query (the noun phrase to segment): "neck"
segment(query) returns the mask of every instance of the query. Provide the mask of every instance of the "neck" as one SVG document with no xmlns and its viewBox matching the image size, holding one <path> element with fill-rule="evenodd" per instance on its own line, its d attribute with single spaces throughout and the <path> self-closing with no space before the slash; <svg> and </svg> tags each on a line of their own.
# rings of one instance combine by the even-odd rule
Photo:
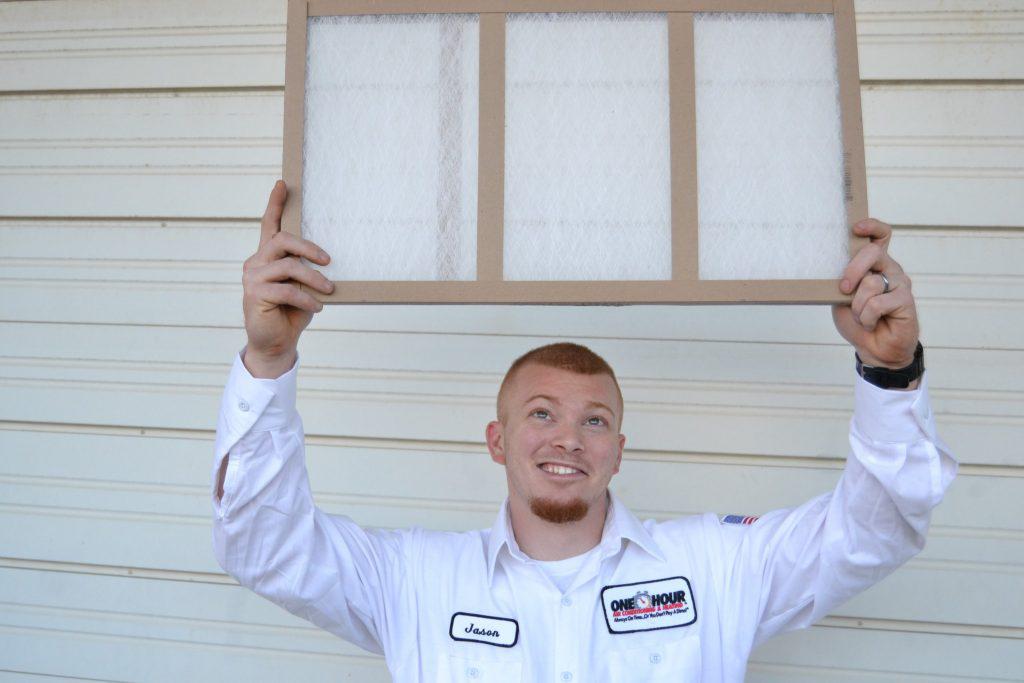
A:
<svg viewBox="0 0 1024 683">
<path fill-rule="evenodd" d="M 597 546 L 601 540 L 609 506 L 609 496 L 607 492 L 598 501 L 591 504 L 585 517 L 577 522 L 558 524 L 549 522 L 534 515 L 527 502 L 515 497 L 509 498 L 509 513 L 513 533 L 520 550 L 532 559 L 544 561 L 562 560 L 582 554 Z"/>
</svg>

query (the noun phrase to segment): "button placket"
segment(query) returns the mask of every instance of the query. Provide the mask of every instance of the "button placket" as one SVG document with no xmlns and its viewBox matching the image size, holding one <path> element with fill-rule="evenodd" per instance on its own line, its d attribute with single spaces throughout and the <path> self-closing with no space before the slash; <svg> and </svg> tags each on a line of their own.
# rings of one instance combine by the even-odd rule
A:
<svg viewBox="0 0 1024 683">
<path fill-rule="evenodd" d="M 578 610 L 571 609 L 575 600 L 566 594 L 561 596 L 559 603 L 562 608 L 555 611 L 556 628 L 555 671 L 558 672 L 557 679 L 563 683 L 570 683 L 574 678 L 574 671 L 579 655 L 579 639 L 574 637 L 577 633 Z"/>
</svg>

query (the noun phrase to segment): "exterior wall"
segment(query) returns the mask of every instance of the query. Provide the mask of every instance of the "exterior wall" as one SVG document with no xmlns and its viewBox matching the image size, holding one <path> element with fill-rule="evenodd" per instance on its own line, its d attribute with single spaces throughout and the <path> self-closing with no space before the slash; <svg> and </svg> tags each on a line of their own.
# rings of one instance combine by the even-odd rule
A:
<svg viewBox="0 0 1024 683">
<path fill-rule="evenodd" d="M 382 661 L 296 619 L 235 585 L 216 565 L 210 547 L 208 476 L 219 396 L 232 356 L 243 344 L 240 265 L 258 243 L 258 217 L 280 172 L 285 8 L 283 1 L 25 0 L 0 4 L 0 682 L 34 673 L 105 680 L 389 680 Z M 914 278 L 940 431 L 963 462 L 961 475 L 935 516 L 928 546 L 919 558 L 809 631 L 780 637 L 754 653 L 749 682 L 1020 680 L 1024 658 L 1024 250 L 1024 7 L 1012 0 L 861 0 L 857 5 L 871 212 L 897 226 L 892 252 Z M 626 397 L 629 450 L 614 489 L 641 516 L 667 517 L 707 510 L 753 514 L 795 504 L 832 486 L 843 463 L 852 393 L 852 353 L 834 331 L 827 307 L 367 307 L 328 307 L 303 336 L 299 401 L 308 434 L 309 468 L 319 505 L 371 525 L 464 529 L 489 525 L 504 493 L 504 475 L 485 455 L 483 432 L 503 370 L 518 353 L 549 340 L 569 338 L 589 344 L 617 367 Z"/>
</svg>

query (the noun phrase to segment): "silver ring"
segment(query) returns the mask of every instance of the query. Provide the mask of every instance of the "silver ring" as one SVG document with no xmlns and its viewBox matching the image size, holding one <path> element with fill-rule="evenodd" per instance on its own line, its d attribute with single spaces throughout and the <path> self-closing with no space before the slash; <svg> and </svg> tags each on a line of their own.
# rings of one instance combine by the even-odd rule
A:
<svg viewBox="0 0 1024 683">
<path fill-rule="evenodd" d="M 890 283 L 888 279 L 885 274 L 881 272 L 876 273 L 882 278 L 883 282 L 883 290 L 882 294 L 886 294 L 890 292 Z"/>
</svg>

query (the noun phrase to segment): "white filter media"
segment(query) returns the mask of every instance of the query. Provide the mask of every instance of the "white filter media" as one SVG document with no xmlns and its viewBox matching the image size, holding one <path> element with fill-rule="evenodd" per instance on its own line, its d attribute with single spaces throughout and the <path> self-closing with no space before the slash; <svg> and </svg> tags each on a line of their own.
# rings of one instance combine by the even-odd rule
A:
<svg viewBox="0 0 1024 683">
<path fill-rule="evenodd" d="M 504 276 L 506 280 L 669 280 L 671 273 L 669 102 L 667 22 L 665 14 L 609 13 L 508 14 L 506 36 L 506 82 Z"/>
<path fill-rule="evenodd" d="M 840 276 L 849 258 L 847 221 L 844 202 L 843 157 L 833 16 L 825 14 L 717 14 L 695 15 L 695 54 L 699 203 L 699 270 L 701 279 L 830 279 Z"/>
<path fill-rule="evenodd" d="M 479 23 L 477 15 L 314 16 L 308 20 L 301 234 L 329 251 L 333 262 L 320 270 L 332 280 L 468 280 L 476 277 L 479 62 Z"/>
</svg>

